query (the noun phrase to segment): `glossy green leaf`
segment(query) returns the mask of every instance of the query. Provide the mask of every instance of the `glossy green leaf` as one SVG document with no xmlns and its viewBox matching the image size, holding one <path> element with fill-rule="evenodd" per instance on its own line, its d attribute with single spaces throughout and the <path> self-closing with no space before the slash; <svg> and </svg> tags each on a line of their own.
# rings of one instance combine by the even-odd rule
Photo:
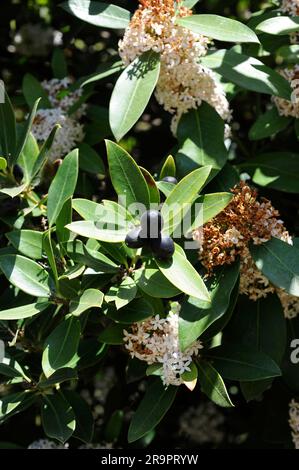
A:
<svg viewBox="0 0 299 470">
<path fill-rule="evenodd" d="M 42 379 L 37 383 L 38 388 L 43 389 L 49 388 L 55 386 L 56 384 L 60 384 L 66 381 L 68 381 L 77 380 L 78 378 L 77 372 L 73 369 L 65 367 L 66 368 L 63 368 L 59 369 L 49 376 L 48 379 Z"/>
<path fill-rule="evenodd" d="M 67 225 L 66 228 L 70 230 L 75 233 L 84 237 L 98 240 L 106 242 L 115 243 L 123 242 L 128 232 L 128 229 L 115 230 L 98 228 L 98 224 L 91 221 L 78 221 Z"/>
<path fill-rule="evenodd" d="M 68 72 L 66 60 L 64 52 L 64 50 L 60 48 L 56 47 L 53 52 L 52 58 L 51 61 L 51 65 L 54 77 L 61 80 L 68 76 Z"/>
<path fill-rule="evenodd" d="M 175 177 L 176 175 L 176 166 L 175 161 L 172 155 L 169 155 L 166 159 L 162 167 L 160 172 L 159 179 L 161 180 L 166 177 L 169 176 Z"/>
<path fill-rule="evenodd" d="M 94 307 L 96 308 L 100 308 L 102 304 L 104 297 L 103 293 L 96 289 L 86 289 L 81 296 L 75 299 L 70 302 L 70 313 L 75 316 L 80 316 L 84 312 L 89 309 Z"/>
<path fill-rule="evenodd" d="M 48 137 L 42 146 L 38 155 L 34 163 L 33 168 L 31 172 L 31 180 L 32 180 L 36 177 L 43 167 L 46 161 L 49 152 L 52 146 L 57 131 L 61 130 L 61 125 L 57 123 L 51 131 Z"/>
<path fill-rule="evenodd" d="M 197 363 L 198 371 L 198 377 L 202 392 L 206 394 L 208 397 L 210 399 L 219 406 L 224 407 L 232 407 L 234 406 L 230 398 L 223 380 L 221 376 L 214 368 L 209 362 L 200 359 Z"/>
<path fill-rule="evenodd" d="M 141 203 L 148 207 L 149 205 L 149 194 L 147 185 L 144 177 L 141 171 L 131 156 L 123 149 L 112 141 L 106 141 L 107 153 L 108 157 L 110 177 L 115 190 L 122 202 L 123 206 L 128 207 L 137 203 Z"/>
<path fill-rule="evenodd" d="M 199 227 L 200 227 L 217 215 L 219 213 L 229 204 L 233 197 L 232 193 L 224 193 L 215 193 L 203 195 L 196 200 L 195 204 L 202 204 L 191 225 L 190 230 L 194 230 Z"/>
<path fill-rule="evenodd" d="M 74 391 L 65 389 L 63 390 L 63 394 L 66 399 L 71 406 L 73 411 L 75 415 L 76 426 L 74 431 L 73 436 L 87 443 L 91 442 L 93 437 L 94 429 L 94 419 L 90 407 L 80 395 Z"/>
<path fill-rule="evenodd" d="M 5 90 L 5 86 L 2 80 L 0 83 L 0 95 L 4 97 L 4 102 L 0 102 L 0 141 L 2 156 L 5 157 L 9 164 L 10 164 L 15 153 L 16 147 L 17 136 L 16 135 L 16 123 L 14 111 L 10 100 Z"/>
<path fill-rule="evenodd" d="M 3 273 L 12 284 L 28 294 L 37 297 L 49 297 L 51 293 L 50 286 L 50 280 L 47 271 L 34 261 L 19 255 L 7 255 L 3 256 L 0 256 L 0 267 Z"/>
<path fill-rule="evenodd" d="M 292 120 L 292 119 L 284 116 L 280 116 L 276 108 L 274 107 L 258 117 L 256 121 L 250 129 L 249 134 L 249 139 L 254 141 L 266 138 L 276 134 L 281 131 L 285 129 Z"/>
<path fill-rule="evenodd" d="M 41 98 L 39 103 L 39 107 L 43 109 L 50 108 L 52 107 L 48 97 L 47 93 L 38 80 L 30 73 L 26 73 L 23 78 L 22 89 L 24 96 L 29 107 L 32 108 L 37 99 Z"/>
<path fill-rule="evenodd" d="M 19 138 L 17 140 L 16 152 L 15 153 L 12 160 L 12 163 L 16 163 L 24 150 L 25 147 L 28 139 L 30 135 L 31 129 L 36 115 L 37 109 L 41 98 L 37 98 L 32 107 L 32 109 L 22 128 Z"/>
<path fill-rule="evenodd" d="M 142 173 L 147 184 L 149 195 L 149 200 L 151 204 L 155 204 L 159 205 L 160 203 L 160 193 L 157 185 L 153 177 L 149 172 L 149 171 L 142 167 L 139 167 Z"/>
<path fill-rule="evenodd" d="M 0 158 L 0 171 L 2 171 L 6 169 L 7 167 L 7 160 L 5 158 L 1 157 Z"/>
<path fill-rule="evenodd" d="M 275 35 L 285 35 L 294 32 L 299 31 L 299 17 L 293 16 L 292 17 L 286 16 L 278 16 L 276 17 L 267 19 L 258 24 L 255 29 L 259 32 Z"/>
<path fill-rule="evenodd" d="M 299 190 L 299 154 L 288 152 L 274 152 L 268 153 L 261 154 L 249 160 L 239 167 L 249 172 L 252 176 L 254 183 L 282 191 L 293 193 L 297 193 Z"/>
<path fill-rule="evenodd" d="M 153 263 L 152 263 L 145 266 L 145 268 L 135 271 L 135 279 L 138 287 L 148 295 L 157 298 L 170 298 L 180 294 L 181 291 L 174 286 L 162 273 Z"/>
<path fill-rule="evenodd" d="M 186 294 L 207 302 L 210 303 L 210 296 L 206 287 L 201 277 L 191 264 L 180 252 L 176 246 L 175 252 L 171 260 L 163 260 L 155 259 L 157 265 L 162 273 L 173 285 Z"/>
<path fill-rule="evenodd" d="M 54 438 L 63 443 L 65 443 L 72 435 L 76 426 L 75 416 L 71 406 L 61 393 L 56 392 L 52 395 L 43 395 L 43 401 L 41 410 L 42 424 L 46 435 L 50 438 Z"/>
<path fill-rule="evenodd" d="M 288 244 L 276 238 L 272 238 L 271 240 L 261 245 L 254 245 L 250 247 L 251 254 L 259 270 L 276 286 L 284 289 L 292 295 L 299 296 L 299 249 Z"/>
<path fill-rule="evenodd" d="M 22 152 L 18 160 L 18 164 L 21 166 L 24 173 L 24 181 L 28 184 L 31 180 L 32 176 L 33 168 L 40 152 L 39 147 L 36 140 L 32 134 L 30 133 L 28 137 Z"/>
<path fill-rule="evenodd" d="M 231 344 L 231 345 L 220 346 L 210 349 L 205 356 L 212 361 L 213 366 L 223 377 L 231 380 L 246 381 L 254 381 L 273 377 L 280 376 L 281 372 L 277 364 L 267 355 L 259 351 L 241 346 Z"/>
<path fill-rule="evenodd" d="M 36 302 L 38 303 L 29 304 L 18 307 L 11 308 L 6 310 L 1 310 L 0 313 L 0 320 L 16 320 L 28 318 L 38 314 L 48 308 L 51 304 L 48 302 Z"/>
<path fill-rule="evenodd" d="M 119 267 L 105 255 L 98 251 L 87 248 L 80 240 L 75 240 L 68 243 L 67 248 L 68 255 L 75 261 L 83 264 L 87 266 L 95 269 L 100 272 L 109 273 L 116 273 L 119 271 Z"/>
<path fill-rule="evenodd" d="M 214 70 L 228 80 L 238 85 L 243 88 L 261 93 L 279 96 L 290 101 L 291 91 L 290 84 L 277 72 L 266 66 L 258 59 L 241 54 L 232 50 L 220 50 L 207 55 L 201 59 L 202 64 Z"/>
<path fill-rule="evenodd" d="M 190 111 L 183 115 L 179 123 L 177 133 L 180 147 L 176 157 L 176 163 L 179 174 L 183 176 L 195 169 L 202 166 L 208 165 L 212 165 L 212 175 L 214 176 L 226 163 L 228 156 L 228 152 L 224 144 L 224 122 L 218 113 L 210 106 L 206 103 L 202 103 L 199 109 Z"/>
<path fill-rule="evenodd" d="M 189 205 L 193 203 L 198 195 L 198 194 L 206 182 L 211 171 L 211 166 L 205 166 L 194 171 L 182 179 L 173 189 L 166 199 L 162 207 L 161 214 L 164 220 L 164 226 L 163 231 L 171 234 L 180 223 L 186 212 L 186 207 L 189 211 Z"/>
<path fill-rule="evenodd" d="M 25 230 L 15 230 L 6 234 L 6 236 L 10 242 L 19 252 L 28 257 L 35 259 L 42 259 L 42 245 L 43 233 L 38 231 L 23 229 Z"/>
<path fill-rule="evenodd" d="M 25 391 L 23 392 L 19 392 L 11 394 L 8 394 L 0 399 L 0 422 L 4 421 L 8 417 L 10 417 L 26 409 L 32 405 L 37 398 L 29 391 Z"/>
<path fill-rule="evenodd" d="M 72 316 L 61 323 L 53 330 L 45 341 L 42 359 L 42 366 L 44 374 L 47 378 L 58 369 L 65 367 L 73 367 L 75 363 L 80 337 L 80 323 L 78 319 Z"/>
<path fill-rule="evenodd" d="M 78 145 L 79 153 L 79 166 L 82 170 L 87 172 L 96 174 L 105 175 L 105 167 L 103 161 L 99 155 L 91 146 L 86 143 L 82 143 Z"/>
<path fill-rule="evenodd" d="M 182 305 L 179 322 L 179 337 L 181 349 L 184 350 L 188 347 L 211 325 L 225 314 L 229 305 L 230 297 L 239 275 L 239 263 L 235 263 L 231 265 L 222 267 L 217 270 L 214 277 L 210 278 L 207 283 L 211 299 L 211 304 L 209 305 L 195 298 L 191 297 L 185 300 Z"/>
<path fill-rule="evenodd" d="M 176 23 L 188 29 L 197 34 L 202 34 L 208 37 L 222 41 L 235 42 L 255 43 L 259 43 L 259 40 L 254 32 L 247 26 L 235 20 L 217 15 L 207 14 L 203 14 L 199 15 L 194 15 L 176 20 Z"/>
<path fill-rule="evenodd" d="M 129 443 L 136 441 L 142 437 L 158 425 L 173 403 L 177 392 L 177 387 L 171 386 L 165 388 L 160 379 L 157 379 L 150 384 L 139 406 L 133 416 L 128 433 L 128 439 Z"/>
<path fill-rule="evenodd" d="M 81 84 L 81 88 L 91 83 L 93 83 L 101 80 L 107 77 L 117 73 L 123 70 L 124 69 L 124 65 L 122 61 L 118 61 L 114 62 L 107 62 L 102 64 L 98 67 L 96 72 L 92 74 L 87 77 L 85 77 Z"/>
<path fill-rule="evenodd" d="M 120 309 L 132 301 L 135 297 L 137 293 L 137 287 L 134 280 L 130 276 L 126 276 L 119 286 L 112 286 L 108 292 L 105 297 L 106 302 L 115 301 L 116 310 Z M 115 289 L 111 298 L 111 289 Z"/>
<path fill-rule="evenodd" d="M 160 62 L 159 55 L 153 51 L 147 51 L 133 61 L 122 73 L 116 83 L 111 97 L 109 113 L 110 119 L 110 125 L 113 133 L 117 141 L 121 140 L 134 125 L 138 120 L 144 111 L 156 86 L 160 72 Z"/>
<path fill-rule="evenodd" d="M 142 321 L 152 316 L 156 313 L 153 305 L 147 300 L 143 298 L 137 298 L 139 299 L 132 300 L 129 304 L 122 308 L 118 310 L 113 311 L 113 310 L 109 312 L 109 317 L 114 320 L 123 323 L 122 328 L 124 328 L 124 325 L 131 324 L 137 322 Z"/>
<path fill-rule="evenodd" d="M 64 159 L 62 164 L 59 168 L 49 188 L 47 209 L 49 226 L 52 226 L 55 222 L 64 204 L 74 193 L 78 176 L 78 150 L 72 150 Z"/>
<path fill-rule="evenodd" d="M 122 345 L 123 343 L 124 331 L 125 325 L 123 324 L 112 324 L 109 326 L 99 334 L 98 339 L 101 342 L 106 344 L 117 345 Z"/>
<path fill-rule="evenodd" d="M 67 0 L 62 3 L 61 7 L 71 14 L 84 21 L 93 25 L 105 28 L 124 29 L 128 26 L 130 19 L 130 12 L 118 6 L 97 1 L 83 0 Z"/>
</svg>

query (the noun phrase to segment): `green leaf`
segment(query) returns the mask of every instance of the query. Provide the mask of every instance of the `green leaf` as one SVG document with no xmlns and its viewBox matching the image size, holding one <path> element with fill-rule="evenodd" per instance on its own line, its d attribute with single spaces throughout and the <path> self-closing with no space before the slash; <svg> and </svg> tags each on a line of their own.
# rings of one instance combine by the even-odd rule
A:
<svg viewBox="0 0 299 470">
<path fill-rule="evenodd" d="M 84 220 L 96 222 L 100 222 L 107 225 L 107 228 L 113 225 L 116 229 L 127 228 L 128 221 L 133 221 L 132 216 L 127 212 L 125 208 L 118 204 L 112 201 L 103 201 L 103 204 L 99 204 L 89 200 L 85 199 L 72 199 L 72 207 Z"/>
<path fill-rule="evenodd" d="M 61 80 L 69 75 L 68 74 L 66 59 L 65 56 L 63 49 L 57 47 L 57 48 L 54 49 L 51 61 L 51 65 L 54 77 Z"/>
<path fill-rule="evenodd" d="M 115 273 L 119 272 L 119 267 L 105 255 L 98 251 L 87 248 L 80 240 L 75 240 L 68 243 L 67 248 L 68 255 L 75 261 L 95 269 L 100 272 L 109 273 Z"/>
<path fill-rule="evenodd" d="M 106 344 L 117 345 L 122 345 L 123 341 L 124 333 L 123 333 L 125 326 L 124 324 L 112 324 L 109 326 L 99 334 L 98 339 L 101 342 Z"/>
<path fill-rule="evenodd" d="M 26 73 L 23 78 L 22 89 L 24 96 L 29 108 L 33 107 L 37 99 L 41 98 L 39 103 L 39 107 L 43 109 L 50 108 L 52 107 L 48 97 L 48 95 L 38 80 L 30 73 Z"/>
<path fill-rule="evenodd" d="M 217 15 L 207 14 L 202 14 L 200 15 L 193 15 L 188 17 L 176 19 L 176 23 L 188 29 L 197 34 L 202 34 L 208 37 L 222 41 L 235 42 L 255 43 L 259 43 L 259 40 L 254 32 L 247 26 L 235 20 Z"/>
<path fill-rule="evenodd" d="M 99 308 L 101 307 L 104 297 L 103 293 L 96 289 L 86 289 L 81 296 L 75 299 L 70 302 L 70 308 L 69 312 L 75 316 L 80 316 L 84 312 L 89 309 L 94 307 Z"/>
<path fill-rule="evenodd" d="M 251 173 L 253 181 L 257 184 L 282 191 L 293 193 L 297 193 L 299 186 L 299 154 L 287 152 L 273 152 L 258 155 L 258 156 L 239 166 L 241 168 Z"/>
<path fill-rule="evenodd" d="M 124 418 L 124 414 L 123 410 L 115 410 L 110 417 L 105 429 L 105 438 L 107 442 L 113 442 L 117 440 L 120 434 L 123 424 Z"/>
<path fill-rule="evenodd" d="M 10 417 L 26 409 L 31 406 L 34 402 L 37 397 L 30 392 L 26 391 L 24 392 L 20 392 L 6 395 L 0 399 L 0 422 L 5 420 L 8 417 Z"/>
<path fill-rule="evenodd" d="M 292 119 L 284 116 L 280 116 L 276 108 L 275 107 L 261 114 L 253 125 L 250 129 L 249 134 L 249 139 L 254 141 L 266 138 L 276 134 L 281 131 L 285 129 L 292 120 Z"/>
<path fill-rule="evenodd" d="M 130 21 L 130 12 L 118 6 L 97 1 L 83 0 L 67 0 L 60 5 L 63 9 L 82 20 L 93 25 L 105 28 L 120 29 L 125 29 L 128 25 Z"/>
<path fill-rule="evenodd" d="M 66 367 L 73 367 L 75 362 L 80 338 L 81 329 L 79 320 L 73 316 L 67 319 L 66 319 L 57 326 L 48 337 L 45 342 L 42 360 L 42 366 L 44 374 L 48 378 L 52 373 L 61 368 Z"/>
<path fill-rule="evenodd" d="M 115 299 L 115 303 L 117 310 L 120 309 L 132 301 L 135 297 L 137 293 L 137 287 L 134 280 L 131 277 L 127 276 L 121 283 L 117 289 L 116 297 Z"/>
<path fill-rule="evenodd" d="M 278 17 L 268 19 L 258 24 L 255 29 L 259 32 L 275 35 L 285 35 L 294 32 L 299 31 L 299 17 L 293 16 L 292 17 L 286 16 L 276 16 Z"/>
<path fill-rule="evenodd" d="M 28 139 L 30 135 L 31 130 L 40 100 L 40 98 L 38 98 L 34 103 L 31 111 L 29 116 L 24 124 L 22 128 L 21 133 L 17 141 L 16 151 L 13 157 L 12 162 L 12 163 L 16 163 L 24 150 L 25 147 Z"/>
<path fill-rule="evenodd" d="M 72 390 L 68 390 L 64 389 L 63 394 L 66 399 L 71 406 L 75 415 L 76 426 L 74 431 L 73 436 L 87 443 L 91 442 L 93 437 L 94 429 L 94 419 L 90 408 L 80 395 Z"/>
<path fill-rule="evenodd" d="M 230 380 L 245 381 L 254 381 L 278 376 L 282 375 L 278 366 L 269 356 L 264 353 L 241 346 L 230 344 L 232 345 L 219 346 L 209 350 L 205 355 L 208 359 L 212 360 L 212 364 L 223 377 Z"/>
<path fill-rule="evenodd" d="M 56 236 L 59 243 L 62 251 L 64 250 L 64 245 L 70 240 L 71 236 L 71 234 L 69 230 L 64 227 L 68 224 L 71 223 L 72 219 L 72 198 L 69 198 L 64 204 L 56 220 Z"/>
<path fill-rule="evenodd" d="M 196 200 L 195 204 L 203 204 L 200 210 L 196 216 L 189 230 L 194 230 L 199 227 L 200 227 L 217 215 L 219 213 L 229 204 L 233 197 L 233 193 L 228 193 L 222 192 L 224 193 L 215 193 L 203 195 Z"/>
<path fill-rule="evenodd" d="M 251 90 L 256 92 L 279 96 L 285 99 L 290 100 L 292 90 L 289 83 L 277 72 L 266 66 L 258 59 L 238 53 L 233 50 L 220 50 L 207 55 L 200 60 L 202 64 L 214 70 L 226 79 L 240 86 L 245 89 Z"/>
<path fill-rule="evenodd" d="M 33 168 L 38 157 L 39 153 L 39 147 L 36 140 L 32 134 L 30 133 L 28 137 L 23 150 L 18 160 L 18 164 L 21 166 L 24 173 L 24 182 L 30 183 L 32 176 Z"/>
<path fill-rule="evenodd" d="M 299 296 L 299 249 L 296 248 L 276 238 L 272 238 L 271 240 L 261 245 L 254 245 L 250 247 L 251 254 L 259 270 L 275 285 L 285 290 L 292 295 Z"/>
<path fill-rule="evenodd" d="M 160 379 L 155 379 L 149 386 L 131 421 L 128 433 L 128 441 L 131 443 L 139 439 L 157 426 L 169 409 L 173 403 L 177 392 L 177 387 L 171 386 L 165 388 Z"/>
<path fill-rule="evenodd" d="M 180 175 L 185 175 L 197 168 L 203 166 L 208 165 L 212 165 L 212 175 L 214 176 L 226 163 L 228 156 L 228 152 L 224 144 L 224 122 L 220 116 L 211 106 L 203 102 L 199 109 L 190 111 L 183 115 L 179 123 L 177 134 L 180 146 L 176 159 L 177 168 Z"/>
<path fill-rule="evenodd" d="M 6 354 L 4 358 L 1 358 L 0 367 L 0 375 L 4 375 L 11 378 L 21 377 L 27 381 L 27 382 L 31 382 L 30 378 L 26 375 L 26 373 L 22 367 L 14 358 L 9 356 Z"/>
<path fill-rule="evenodd" d="M 31 180 L 33 180 L 43 167 L 46 161 L 47 155 L 51 148 L 57 131 L 61 128 L 61 124 L 56 124 L 50 133 L 48 137 L 41 148 L 39 154 L 34 163 L 32 171 L 30 175 L 31 176 Z"/>
<path fill-rule="evenodd" d="M 48 202 L 47 209 L 49 226 L 52 226 L 55 222 L 64 204 L 74 194 L 78 176 L 78 150 L 72 150 L 64 159 L 62 164 L 59 168 L 50 186 L 48 194 Z"/>
<path fill-rule="evenodd" d="M 39 389 L 44 389 L 55 386 L 56 384 L 60 384 L 66 381 L 68 381 L 77 380 L 78 378 L 77 372 L 73 369 L 65 367 L 66 368 L 63 368 L 59 369 L 49 376 L 49 378 L 40 380 L 37 385 Z"/>
<path fill-rule="evenodd" d="M 211 299 L 207 289 L 201 277 L 191 264 L 181 253 L 176 244 L 176 248 L 173 256 L 171 260 L 162 260 L 156 259 L 155 261 L 163 275 L 176 287 L 183 292 L 189 295 L 209 303 Z"/>
<path fill-rule="evenodd" d="M 116 83 L 111 97 L 109 113 L 111 129 L 117 141 L 121 140 L 134 125 L 138 120 L 144 111 L 156 86 L 160 72 L 160 63 L 159 54 L 153 51 L 148 51 L 135 59 L 122 73 Z"/>
<path fill-rule="evenodd" d="M 3 256 L 0 256 L 0 267 L 3 273 L 12 284 L 30 295 L 37 297 L 49 297 L 51 293 L 50 286 L 50 280 L 47 271 L 34 261 L 19 255 L 7 255 Z"/>
<path fill-rule="evenodd" d="M 219 406 L 224 407 L 232 407 L 234 406 L 230 398 L 223 380 L 221 376 L 214 368 L 210 363 L 202 359 L 197 362 L 198 372 L 198 377 L 202 392 L 206 394 L 208 397 L 210 399 Z"/>
<path fill-rule="evenodd" d="M 0 81 L 0 96 L 3 97 L 3 102 L 1 98 L 0 109 L 0 143 L 2 154 L 6 159 L 10 165 L 16 149 L 16 143 L 17 139 L 16 132 L 16 123 L 14 111 L 10 100 L 5 90 L 5 87 L 3 81 Z"/>
<path fill-rule="evenodd" d="M 152 297 L 159 298 L 169 298 L 174 297 L 180 294 L 180 290 L 177 289 L 162 273 L 153 263 L 149 263 L 143 268 L 139 270 L 135 271 L 135 279 L 138 287 L 148 295 Z"/>
<path fill-rule="evenodd" d="M 149 194 L 147 184 L 141 171 L 131 156 L 126 151 L 116 144 L 110 141 L 106 141 L 107 152 L 109 165 L 110 177 L 115 190 L 119 197 L 124 200 L 123 206 L 127 207 L 137 203 L 144 204 L 147 208 L 149 205 Z"/>
<path fill-rule="evenodd" d="M 6 236 L 10 242 L 19 252 L 28 257 L 35 259 L 42 259 L 42 247 L 43 233 L 38 231 L 23 229 L 25 230 L 15 230 L 6 234 Z"/>
<path fill-rule="evenodd" d="M 150 302 L 143 298 L 139 298 L 134 300 L 128 305 L 118 310 L 113 311 L 113 310 L 109 311 L 109 317 L 114 320 L 123 323 L 122 328 L 124 328 L 124 325 L 131 324 L 137 322 L 142 321 L 156 314 L 154 307 Z"/>
<path fill-rule="evenodd" d="M 78 146 L 79 152 L 79 166 L 82 170 L 87 172 L 96 174 L 105 175 L 105 167 L 103 162 L 101 158 L 95 150 L 91 146 L 86 143 L 82 143 Z"/>
<path fill-rule="evenodd" d="M 92 83 L 96 82 L 121 71 L 124 69 L 124 65 L 122 61 L 115 61 L 113 62 L 109 62 L 101 64 L 97 69 L 97 71 L 89 76 L 84 78 L 81 84 L 81 87 L 83 87 L 91 83 Z"/>
<path fill-rule="evenodd" d="M 161 180 L 165 177 L 170 176 L 175 177 L 176 175 L 176 166 L 175 161 L 172 155 L 169 155 L 166 159 L 162 167 L 160 172 L 159 179 Z"/>
<path fill-rule="evenodd" d="M 139 167 L 146 181 L 149 193 L 149 199 L 151 204 L 155 204 L 159 205 L 160 203 L 160 193 L 157 185 L 153 177 L 149 172 L 149 171 L 142 167 Z"/>
<path fill-rule="evenodd" d="M 293 44 L 291 45 L 285 45 L 280 47 L 277 51 L 277 57 L 280 63 L 283 60 L 288 62 L 291 63 L 297 63 L 298 59 L 299 51 L 299 45 Z"/>
<path fill-rule="evenodd" d="M 225 314 L 229 306 L 231 294 L 238 278 L 239 272 L 239 263 L 235 263 L 231 265 L 222 267 L 217 270 L 214 277 L 208 279 L 208 284 L 211 301 L 210 306 L 198 299 L 191 297 L 185 300 L 182 305 L 179 322 L 179 337 L 181 350 L 184 350 L 188 347 L 211 325 Z"/>
<path fill-rule="evenodd" d="M 75 416 L 71 406 L 63 396 L 61 393 L 56 393 L 52 395 L 43 395 L 43 401 L 41 411 L 42 422 L 45 433 L 48 437 L 56 439 L 64 444 L 72 435 L 76 426 Z"/>
<path fill-rule="evenodd" d="M 0 313 L 0 319 L 3 320 L 17 320 L 27 318 L 29 318 L 43 311 L 48 308 L 51 304 L 48 302 L 36 302 L 38 303 L 34 303 L 18 307 L 11 308 L 6 310 L 1 310 Z"/>
<path fill-rule="evenodd" d="M 24 191 L 27 185 L 25 184 L 21 184 L 23 185 L 11 187 L 5 188 L 1 188 L 0 193 L 4 194 L 12 198 L 16 197 Z"/>
<path fill-rule="evenodd" d="M 7 167 L 7 160 L 5 158 L 1 157 L 0 158 L 0 171 L 2 171 L 6 169 Z"/>
<path fill-rule="evenodd" d="M 184 0 L 184 6 L 191 9 L 192 8 L 200 1 L 198 0 Z"/>
<path fill-rule="evenodd" d="M 206 166 L 195 170 L 183 178 L 173 189 L 166 199 L 162 207 L 161 214 L 164 220 L 164 226 L 163 231 L 171 234 L 180 223 L 185 215 L 186 208 L 189 209 L 189 205 L 193 203 L 198 195 L 198 194 L 206 182 L 211 170 L 211 166 Z"/>
<path fill-rule="evenodd" d="M 98 240 L 111 243 L 115 243 L 124 242 L 126 236 L 128 232 L 128 229 L 122 228 L 124 229 L 116 230 L 98 228 L 98 223 L 90 221 L 78 221 L 67 225 L 66 228 L 77 234 L 87 238 Z"/>
<path fill-rule="evenodd" d="M 56 250 L 53 242 L 51 238 L 51 230 L 47 230 L 47 231 L 43 233 L 43 249 L 46 255 L 48 262 L 49 265 L 51 269 L 51 273 L 53 277 L 55 284 L 56 289 L 59 293 L 58 276 L 58 272 L 56 264 Z"/>
</svg>

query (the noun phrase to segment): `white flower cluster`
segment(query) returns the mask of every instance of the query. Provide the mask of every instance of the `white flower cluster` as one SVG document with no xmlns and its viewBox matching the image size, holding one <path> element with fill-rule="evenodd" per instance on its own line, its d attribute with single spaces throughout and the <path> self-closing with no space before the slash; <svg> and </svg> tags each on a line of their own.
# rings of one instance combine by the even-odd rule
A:
<svg viewBox="0 0 299 470">
<path fill-rule="evenodd" d="M 293 399 L 290 403 L 289 406 L 289 422 L 291 429 L 293 444 L 294 442 L 295 449 L 299 449 L 299 402 L 298 402 Z"/>
<path fill-rule="evenodd" d="M 21 27 L 16 33 L 13 38 L 13 44 L 14 50 L 20 54 L 30 57 L 40 57 L 47 56 L 50 51 L 51 47 L 58 46 L 62 44 L 62 33 L 50 27 L 44 26 L 39 23 L 36 24 L 28 23 L 21 26 Z"/>
<path fill-rule="evenodd" d="M 31 443 L 28 447 L 28 449 L 68 449 L 68 444 L 63 444 L 65 445 L 60 444 L 56 444 L 55 442 L 48 439 L 40 439 Z"/>
<path fill-rule="evenodd" d="M 271 97 L 276 106 L 280 115 L 293 117 L 299 119 L 299 64 L 297 64 L 292 68 L 287 68 L 279 70 L 280 74 L 289 81 L 292 89 L 291 100 L 289 101 L 285 99 L 275 96 Z"/>
<path fill-rule="evenodd" d="M 37 141 L 41 144 L 47 139 L 55 124 L 60 124 L 61 127 L 56 134 L 52 147 L 48 155 L 48 159 L 53 161 L 64 156 L 75 147 L 78 143 L 83 141 L 84 137 L 83 125 L 78 121 L 85 113 L 86 109 L 86 105 L 81 106 L 70 116 L 67 114 L 69 110 L 79 99 L 82 94 L 82 89 L 77 89 L 71 92 L 69 88 L 72 82 L 68 77 L 61 80 L 55 79 L 42 82 L 42 86 L 47 92 L 52 108 L 42 109 L 38 110 L 32 128 L 32 132 Z"/>
<path fill-rule="evenodd" d="M 187 409 L 180 417 L 179 423 L 180 429 L 180 433 L 190 439 L 195 443 L 202 445 L 207 443 L 214 444 L 218 444 L 222 442 L 224 438 L 224 432 L 221 428 L 226 420 L 214 403 L 208 402 L 195 407 L 193 406 Z"/>
<path fill-rule="evenodd" d="M 204 100 L 215 108 L 224 120 L 230 121 L 231 115 L 228 102 L 223 89 L 213 72 L 199 63 L 199 59 L 206 54 L 209 41 L 206 37 L 192 32 L 174 23 L 177 17 L 191 16 L 192 11 L 182 6 L 177 2 L 177 9 L 173 0 L 141 0 L 139 8 L 135 13 L 129 26 L 119 44 L 119 53 L 126 66 L 143 53 L 150 50 L 160 53 L 161 61 L 161 70 L 156 89 L 156 97 L 159 103 L 169 112 L 174 115 L 172 122 L 172 132 L 176 134 L 178 122 L 182 115 L 191 109 L 198 108 Z"/>
<path fill-rule="evenodd" d="M 181 375 L 190 370 L 190 365 L 192 361 L 192 356 L 198 354 L 199 350 L 203 347 L 199 340 L 195 342 L 182 353 L 180 349 L 178 332 L 179 324 L 179 316 L 171 311 L 166 318 L 161 318 L 157 315 L 142 322 L 133 324 L 131 332 L 124 330 L 124 336 L 125 346 L 132 356 L 148 363 L 149 365 L 154 364 L 161 364 L 162 368 L 162 380 L 165 385 L 180 385 L 184 382 Z"/>
</svg>

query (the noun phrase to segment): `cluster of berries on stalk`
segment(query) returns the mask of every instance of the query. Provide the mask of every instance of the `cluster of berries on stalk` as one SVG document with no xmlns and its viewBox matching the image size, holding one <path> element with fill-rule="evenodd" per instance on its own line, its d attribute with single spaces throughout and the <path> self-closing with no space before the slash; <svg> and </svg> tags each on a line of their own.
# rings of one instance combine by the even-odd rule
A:
<svg viewBox="0 0 299 470">
<path fill-rule="evenodd" d="M 149 247 L 154 255 L 158 258 L 163 259 L 168 259 L 172 257 L 175 249 L 174 243 L 171 237 L 161 232 L 163 231 L 164 221 L 161 213 L 157 210 L 149 210 L 144 212 L 140 221 L 140 226 L 133 229 L 127 234 L 125 241 L 126 245 L 130 248 L 136 249 L 145 247 Z M 167 176 L 162 180 L 169 183 L 176 184 L 177 180 L 173 177 Z"/>
</svg>

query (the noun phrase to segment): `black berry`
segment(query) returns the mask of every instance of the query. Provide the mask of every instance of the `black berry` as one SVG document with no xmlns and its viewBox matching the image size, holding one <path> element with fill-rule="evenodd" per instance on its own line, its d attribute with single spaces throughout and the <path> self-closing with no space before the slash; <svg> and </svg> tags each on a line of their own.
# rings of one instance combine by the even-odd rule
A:
<svg viewBox="0 0 299 470">
<path fill-rule="evenodd" d="M 178 183 L 177 179 L 175 177 L 171 176 L 167 176 L 163 178 L 162 181 L 169 183 L 176 184 Z"/>
<path fill-rule="evenodd" d="M 144 213 L 141 218 L 141 232 L 140 237 L 143 239 L 155 239 L 159 238 L 161 231 L 163 227 L 163 219 L 159 211 L 155 210 L 149 210 Z"/>
<path fill-rule="evenodd" d="M 161 234 L 161 235 L 158 239 L 152 240 L 151 241 L 151 247 L 153 252 L 157 257 L 162 259 L 166 259 L 170 258 L 174 254 L 175 248 L 172 238 L 167 235 Z"/>
<path fill-rule="evenodd" d="M 134 249 L 143 247 L 144 243 L 142 239 L 140 238 L 140 234 L 141 230 L 139 226 L 138 228 L 135 228 L 129 232 L 126 236 L 125 241 L 126 245 L 130 248 L 134 248 Z"/>
</svg>

